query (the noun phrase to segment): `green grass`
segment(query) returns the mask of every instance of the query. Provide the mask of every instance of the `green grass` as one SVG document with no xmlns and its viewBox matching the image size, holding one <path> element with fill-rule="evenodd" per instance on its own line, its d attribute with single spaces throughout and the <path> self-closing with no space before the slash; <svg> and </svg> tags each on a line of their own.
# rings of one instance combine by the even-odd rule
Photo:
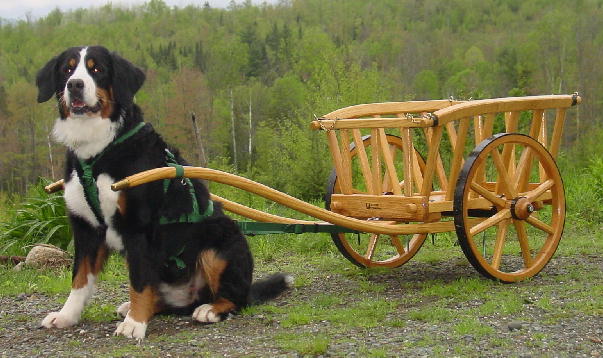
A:
<svg viewBox="0 0 603 358">
<path fill-rule="evenodd" d="M 287 351 L 294 351 L 302 355 L 306 355 L 317 356 L 326 353 L 329 346 L 330 341 L 329 337 L 323 334 L 300 333 L 282 333 L 275 336 L 275 340 L 281 348 Z"/>
<path fill-rule="evenodd" d="M 494 333 L 495 332 L 493 328 L 480 322 L 474 318 L 463 318 L 461 321 L 453 325 L 453 331 L 458 335 L 462 336 L 467 335 L 471 335 L 475 337 L 486 336 Z"/>
</svg>

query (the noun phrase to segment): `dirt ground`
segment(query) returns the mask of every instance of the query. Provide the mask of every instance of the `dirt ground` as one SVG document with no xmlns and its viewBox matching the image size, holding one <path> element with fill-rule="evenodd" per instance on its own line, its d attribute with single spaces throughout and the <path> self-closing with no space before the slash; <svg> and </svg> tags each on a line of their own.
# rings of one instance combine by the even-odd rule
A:
<svg viewBox="0 0 603 358">
<path fill-rule="evenodd" d="M 592 277 L 603 277 L 603 257 L 591 256 L 555 257 L 540 275 L 526 283 L 496 286 L 497 293 L 512 290 L 524 298 L 520 312 L 509 314 L 493 314 L 476 317 L 481 326 L 489 327 L 490 334 L 455 334 L 456 320 L 418 320 L 408 315 L 412 311 L 434 309 L 434 300 L 417 295 L 424 282 L 437 280 L 445 284 L 467 277 L 480 277 L 465 260 L 430 263 L 412 261 L 400 268 L 389 271 L 378 271 L 363 278 L 379 290 L 358 290 L 358 277 L 340 271 L 333 273 L 320 267 L 308 266 L 305 273 L 308 280 L 271 303 L 276 309 L 235 316 L 230 320 L 210 325 L 195 324 L 189 317 L 159 316 L 150 323 L 146 340 L 140 344 L 112 335 L 118 321 L 117 315 L 111 322 L 84 320 L 75 327 L 62 330 L 47 330 L 39 327 L 40 322 L 47 312 L 59 309 L 66 294 L 50 297 L 39 294 L 20 295 L 0 298 L 0 357 L 131 357 L 256 356 L 260 357 L 317 355 L 322 356 L 397 356 L 420 357 L 447 356 L 514 357 L 603 357 L 603 312 L 600 306 L 583 309 L 572 303 L 573 295 L 568 295 L 563 281 L 578 269 Z M 316 296 L 342 297 L 343 303 L 353 304 L 355 300 L 374 299 L 397 302 L 394 309 L 388 312 L 383 324 L 367 328 L 356 325 L 336 324 L 328 320 L 304 322 L 292 325 L 282 324 L 288 311 Z M 95 304 L 116 306 L 126 299 L 126 288 L 111 288 L 101 284 L 93 300 Z M 584 284 L 584 291 L 575 294 L 576 302 L 601 302 L 603 278 Z M 485 304 L 489 300 L 482 298 L 457 300 L 453 298 L 435 302 L 447 308 L 462 311 Z M 579 301 L 584 294 L 599 295 L 598 301 Z M 319 346 L 314 348 L 302 347 L 305 338 Z M 551 308 L 537 304 L 545 295 Z"/>
</svg>

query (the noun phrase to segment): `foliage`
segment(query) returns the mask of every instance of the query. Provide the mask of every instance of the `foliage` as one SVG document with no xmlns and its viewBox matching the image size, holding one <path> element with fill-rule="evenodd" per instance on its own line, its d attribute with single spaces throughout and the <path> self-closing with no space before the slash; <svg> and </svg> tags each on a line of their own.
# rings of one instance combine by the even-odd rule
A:
<svg viewBox="0 0 603 358">
<path fill-rule="evenodd" d="M 71 231 L 65 211 L 65 204 L 61 194 L 46 194 L 42 188 L 49 183 L 42 180 L 37 186 L 31 187 L 24 199 L 14 204 L 7 214 L 7 219 L 0 221 L 0 252 L 5 252 L 17 254 L 23 254 L 27 252 L 27 248 L 31 245 L 42 243 L 55 245 L 63 249 L 71 248 Z"/>
<path fill-rule="evenodd" d="M 5 150 L 0 161 L 0 191 L 24 193 L 40 176 L 60 178 L 62 149 L 47 138 L 56 115 L 55 104 L 36 104 L 35 70 L 67 46 L 98 43 L 118 52 L 147 71 L 147 83 L 136 97 L 147 118 L 195 164 L 200 165 L 226 157 L 234 171 L 257 177 L 274 186 L 305 199 L 321 197 L 327 168 L 330 164 L 321 135 L 306 130 L 308 121 L 332 110 L 357 103 L 419 99 L 458 98 L 581 92 L 585 99 L 576 118 L 567 122 L 566 146 L 581 140 L 582 134 L 599 122 L 597 115 L 603 105 L 600 58 L 603 53 L 603 10 L 596 1 L 567 2 L 534 0 L 506 2 L 492 0 L 480 1 L 417 2 L 413 0 L 337 1 L 298 0 L 258 5 L 232 3 L 226 10 L 204 6 L 171 7 L 161 0 L 153 0 L 143 5 L 126 8 L 110 4 L 98 8 L 63 11 L 57 9 L 38 21 L 0 21 L 0 146 Z M 191 114 L 195 112 L 202 142 L 198 145 L 192 129 Z"/>
</svg>

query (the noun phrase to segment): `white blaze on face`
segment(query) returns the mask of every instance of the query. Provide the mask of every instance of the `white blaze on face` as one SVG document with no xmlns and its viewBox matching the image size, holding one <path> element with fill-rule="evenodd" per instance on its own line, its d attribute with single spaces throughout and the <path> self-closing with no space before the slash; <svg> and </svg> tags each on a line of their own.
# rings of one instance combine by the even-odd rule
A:
<svg viewBox="0 0 603 358">
<path fill-rule="evenodd" d="M 71 100 L 69 91 L 67 86 L 70 80 L 78 79 L 83 81 L 84 85 L 83 92 L 83 98 L 82 98 L 86 105 L 91 107 L 95 106 L 98 100 L 96 93 L 96 84 L 93 79 L 90 75 L 86 66 L 87 47 L 84 47 L 80 52 L 80 57 L 76 67 L 69 79 L 67 81 L 66 86 L 64 90 L 64 97 L 67 104 L 71 104 Z"/>
</svg>

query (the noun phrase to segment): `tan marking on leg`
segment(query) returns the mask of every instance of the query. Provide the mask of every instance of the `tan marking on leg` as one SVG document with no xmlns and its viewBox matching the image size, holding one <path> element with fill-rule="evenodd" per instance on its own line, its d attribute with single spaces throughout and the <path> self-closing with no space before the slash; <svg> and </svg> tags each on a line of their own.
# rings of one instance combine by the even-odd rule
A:
<svg viewBox="0 0 603 358">
<path fill-rule="evenodd" d="M 130 286 L 130 306 L 129 317 L 138 322 L 147 322 L 152 318 L 154 314 L 160 311 L 160 301 L 155 289 L 150 286 L 146 286 L 141 292 L 138 292 Z"/>
<path fill-rule="evenodd" d="M 88 257 L 83 257 L 77 266 L 77 270 L 74 275 L 72 279 L 72 289 L 79 289 L 87 285 L 88 281 L 88 274 L 92 271 L 90 266 Z"/>
<path fill-rule="evenodd" d="M 92 268 L 92 273 L 97 276 L 103 269 L 106 262 L 108 258 L 108 251 L 107 247 L 104 244 L 99 247 L 94 265 Z"/>
<path fill-rule="evenodd" d="M 217 253 L 213 250 L 208 250 L 200 253 L 198 260 L 198 262 L 201 266 L 202 271 L 205 281 L 210 289 L 210 290 L 214 296 L 217 294 L 220 287 L 220 282 L 221 276 L 223 272 L 227 265 L 227 261 L 218 257 Z"/>
<path fill-rule="evenodd" d="M 108 251 L 106 245 L 101 245 L 96 253 L 94 264 L 92 265 L 88 256 L 83 257 L 79 263 L 77 271 L 74 276 L 72 280 L 72 288 L 77 289 L 81 288 L 87 285 L 88 281 L 88 274 L 92 273 L 95 276 L 99 276 L 98 275 L 103 268 L 106 261 L 108 257 Z"/>
</svg>

